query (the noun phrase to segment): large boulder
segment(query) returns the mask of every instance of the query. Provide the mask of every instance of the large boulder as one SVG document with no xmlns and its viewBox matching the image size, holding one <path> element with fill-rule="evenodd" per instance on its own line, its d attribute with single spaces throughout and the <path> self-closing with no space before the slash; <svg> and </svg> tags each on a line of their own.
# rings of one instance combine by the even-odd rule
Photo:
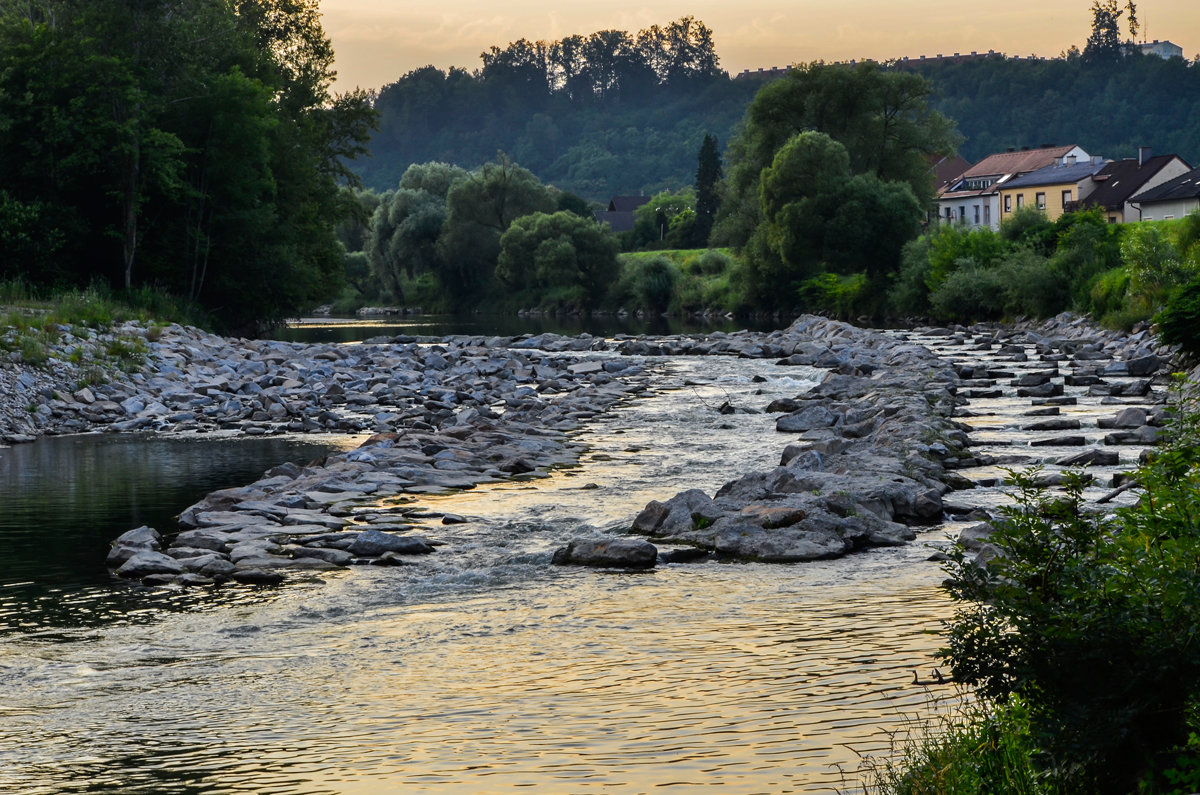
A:
<svg viewBox="0 0 1200 795">
<path fill-rule="evenodd" d="M 582 566 L 643 569 L 653 567 L 657 557 L 657 549 L 653 544 L 641 539 L 617 537 L 596 537 L 572 540 L 567 546 L 559 549 L 554 553 L 552 562 L 557 565 L 578 565 Z"/>
<path fill-rule="evenodd" d="M 183 573 L 184 567 L 179 561 L 161 552 L 150 550 L 144 550 L 136 553 L 115 570 L 117 575 L 131 579 L 140 579 L 151 575 L 162 574 L 177 575 Z"/>
<path fill-rule="evenodd" d="M 348 551 L 353 555 L 365 557 L 376 557 L 388 552 L 399 554 L 427 554 L 434 551 L 434 547 L 424 539 L 416 536 L 400 535 L 372 529 L 360 533 L 350 546 Z"/>
</svg>

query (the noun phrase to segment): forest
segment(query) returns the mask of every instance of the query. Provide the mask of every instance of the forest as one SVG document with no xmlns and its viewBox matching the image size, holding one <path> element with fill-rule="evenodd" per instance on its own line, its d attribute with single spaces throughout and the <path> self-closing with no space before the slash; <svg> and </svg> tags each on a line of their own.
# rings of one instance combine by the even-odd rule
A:
<svg viewBox="0 0 1200 795">
<path fill-rule="evenodd" d="M 380 127 L 371 140 L 372 157 L 355 165 L 368 187 L 389 190 L 410 164 L 437 160 L 473 169 L 502 151 L 550 185 L 601 203 L 616 195 L 650 195 L 691 185 L 696 153 L 706 132 L 728 147 L 764 77 L 732 77 L 720 69 L 713 34 L 700 22 L 686 18 L 636 34 L 610 30 L 551 42 L 521 40 L 482 54 L 480 69 L 421 67 L 382 88 L 373 102 L 380 115 Z M 1114 58 L 1074 48 L 1059 57 L 1039 60 L 992 57 L 929 59 L 879 65 L 886 70 L 918 74 L 932 84 L 929 106 L 956 123 L 962 137 L 958 152 L 972 162 L 1009 147 L 1078 144 L 1088 152 L 1113 159 L 1130 156 L 1142 145 L 1200 163 L 1200 72 L 1183 59 L 1164 59 L 1131 51 Z"/>
<path fill-rule="evenodd" d="M 219 328 L 250 333 L 308 308 L 342 285 L 344 258 L 334 227 L 350 208 L 341 187 L 356 180 L 345 164 L 365 151 L 374 116 L 365 93 L 333 94 L 333 50 L 322 30 L 317 0 L 24 0 L 0 2 L 0 248 L 0 280 L 20 280 L 34 287 L 97 287 L 123 291 L 157 290 L 203 308 Z"/>
</svg>

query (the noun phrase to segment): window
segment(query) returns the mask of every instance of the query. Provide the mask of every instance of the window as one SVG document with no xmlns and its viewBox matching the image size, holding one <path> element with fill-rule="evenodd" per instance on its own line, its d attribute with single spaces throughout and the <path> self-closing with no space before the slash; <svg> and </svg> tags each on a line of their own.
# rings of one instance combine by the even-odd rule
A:
<svg viewBox="0 0 1200 795">
<path fill-rule="evenodd" d="M 985 204 L 983 207 L 983 217 L 984 223 L 990 225 L 990 205 Z"/>
<path fill-rule="evenodd" d="M 1017 194 L 1016 199 L 1016 205 L 1019 210 L 1024 206 L 1024 194 Z"/>
<path fill-rule="evenodd" d="M 1045 192 L 1039 192 L 1035 194 L 1035 197 L 1037 209 L 1045 211 L 1046 207 L 1046 196 Z"/>
<path fill-rule="evenodd" d="M 1062 201 L 1064 208 L 1072 201 L 1072 191 L 1068 189 L 1062 191 Z"/>
<path fill-rule="evenodd" d="M 977 204 L 973 206 L 974 212 L 974 225 L 978 226 L 980 223 L 980 206 Z"/>
<path fill-rule="evenodd" d="M 949 207 L 945 207 L 945 218 L 947 222 L 950 222 L 952 218 L 952 209 Z"/>
<path fill-rule="evenodd" d="M 1008 213 L 1012 211 L 1011 201 L 1012 199 L 1011 195 L 1004 195 L 1004 212 Z"/>
<path fill-rule="evenodd" d="M 1108 222 L 1109 224 L 1113 224 L 1117 223 L 1117 219 L 1116 216 L 1108 216 Z"/>
<path fill-rule="evenodd" d="M 966 220 L 966 209 L 965 205 L 959 207 L 959 224 L 965 224 Z"/>
</svg>

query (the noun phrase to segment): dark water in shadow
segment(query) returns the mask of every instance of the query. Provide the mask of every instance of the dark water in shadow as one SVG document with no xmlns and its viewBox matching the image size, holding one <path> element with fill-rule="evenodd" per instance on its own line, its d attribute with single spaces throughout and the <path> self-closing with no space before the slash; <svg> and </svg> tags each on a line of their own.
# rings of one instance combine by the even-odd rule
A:
<svg viewBox="0 0 1200 795">
<path fill-rule="evenodd" d="M 174 516 L 211 491 L 254 481 L 268 468 L 290 460 L 301 464 L 355 444 L 352 436 L 254 439 L 168 438 L 142 434 L 92 434 L 44 438 L 37 442 L 0 449 L 0 633 L 18 624 L 26 626 L 69 625 L 81 619 L 70 610 L 71 594 L 108 587 L 113 582 L 104 562 L 112 538 L 143 523 L 164 531 L 175 529 Z"/>
<path fill-rule="evenodd" d="M 731 332 L 740 330 L 769 331 L 788 326 L 790 319 L 771 320 L 727 319 L 720 318 L 707 322 L 676 318 L 596 317 L 522 317 L 514 315 L 420 315 L 371 318 L 305 318 L 268 335 L 275 339 L 297 342 L 355 342 L 375 336 L 439 336 L 462 335 L 503 336 L 550 333 L 572 336 L 585 333 L 605 337 L 621 335 L 660 335 L 694 333 Z"/>
</svg>

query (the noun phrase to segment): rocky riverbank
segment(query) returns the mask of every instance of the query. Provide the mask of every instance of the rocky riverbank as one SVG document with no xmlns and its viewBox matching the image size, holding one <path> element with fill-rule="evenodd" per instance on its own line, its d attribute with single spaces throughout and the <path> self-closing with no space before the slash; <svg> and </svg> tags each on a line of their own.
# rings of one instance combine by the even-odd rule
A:
<svg viewBox="0 0 1200 795">
<path fill-rule="evenodd" d="M 993 392 L 1000 377 L 1035 401 L 1061 398 L 1064 385 L 1113 401 L 1160 401 L 1169 352 L 1156 348 L 1148 335 L 1117 335 L 1066 316 L 1037 326 L 878 332 L 807 316 L 781 331 L 606 340 L 585 336 L 390 338 L 351 345 L 232 340 L 177 326 L 152 329 L 129 323 L 105 335 L 66 332 L 48 367 L 0 367 L 0 433 L 9 441 L 25 441 L 42 434 L 98 430 L 244 435 L 324 431 L 363 432 L 362 447 L 307 466 L 278 466 L 253 485 L 213 493 L 181 515 L 178 528 L 137 528 L 116 541 L 108 562 L 119 575 L 149 583 L 278 582 L 288 570 L 336 569 L 353 564 L 402 565 L 443 545 L 428 520 L 457 523 L 459 516 L 431 516 L 419 506 L 419 495 L 514 478 L 536 477 L 578 458 L 571 431 L 616 403 L 654 387 L 642 357 L 686 355 L 753 357 L 827 369 L 830 375 L 815 390 L 766 407 L 779 414 L 780 465 L 767 472 L 740 473 L 712 496 L 693 490 L 648 505 L 631 524 L 632 538 L 581 538 L 556 554 L 554 562 L 638 567 L 710 555 L 783 562 L 838 556 L 866 547 L 906 543 L 917 526 L 941 522 L 951 490 L 976 485 L 960 473 L 986 462 L 971 449 L 973 402 Z M 81 341 L 98 348 L 129 338 L 142 341 L 143 361 L 131 373 L 109 368 L 107 384 L 74 364 Z M 1156 414 L 1127 414 L 1122 423 L 1139 422 L 1138 438 L 1152 444 Z M 1046 373 L 1000 373 L 995 358 L 1033 363 Z M 660 555 L 652 542 L 674 547 Z"/>
</svg>

